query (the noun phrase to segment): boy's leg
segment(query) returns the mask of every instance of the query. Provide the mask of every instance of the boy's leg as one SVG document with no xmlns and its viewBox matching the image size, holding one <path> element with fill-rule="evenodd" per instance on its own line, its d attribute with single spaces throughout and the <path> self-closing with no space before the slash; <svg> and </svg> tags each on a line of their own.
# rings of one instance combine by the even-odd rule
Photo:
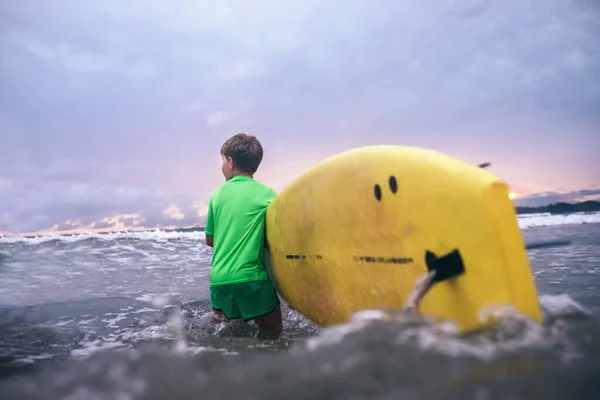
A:
<svg viewBox="0 0 600 400">
<path fill-rule="evenodd" d="M 223 285 L 219 286 L 210 287 L 210 298 L 213 311 L 213 318 L 214 322 L 218 323 L 227 321 L 229 319 L 239 319 L 241 316 L 240 312 L 234 300 L 232 285 Z"/>
<path fill-rule="evenodd" d="M 234 295 L 235 301 L 238 306 L 241 315 L 244 320 L 255 320 L 259 328 L 258 336 L 262 338 L 275 338 L 281 334 L 282 330 L 282 317 L 279 299 L 276 290 L 270 281 L 267 280 L 263 281 L 254 281 L 241 283 L 235 285 Z"/>
<path fill-rule="evenodd" d="M 278 303 L 275 310 L 268 314 L 264 316 L 255 319 L 259 328 L 258 338 L 265 339 L 275 339 L 279 337 L 283 330 L 282 321 L 282 316 L 280 304 Z"/>
<path fill-rule="evenodd" d="M 225 315 L 222 310 L 218 310 L 213 307 L 213 322 L 218 323 L 227 321 L 227 317 Z"/>
</svg>

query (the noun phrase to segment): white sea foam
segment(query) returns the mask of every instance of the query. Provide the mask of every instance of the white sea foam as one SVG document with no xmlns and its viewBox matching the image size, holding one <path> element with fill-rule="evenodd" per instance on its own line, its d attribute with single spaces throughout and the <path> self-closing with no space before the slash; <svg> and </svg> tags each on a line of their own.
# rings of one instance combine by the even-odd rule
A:
<svg viewBox="0 0 600 400">
<path fill-rule="evenodd" d="M 161 242 L 165 242 L 169 240 L 187 240 L 196 241 L 205 239 L 205 233 L 199 231 L 187 232 L 154 230 L 152 231 L 146 231 L 128 232 L 128 231 L 108 233 L 89 233 L 66 236 L 58 234 L 35 237 L 7 236 L 0 236 L 0 243 L 17 243 L 40 244 L 52 241 L 61 241 L 67 243 L 71 243 L 78 242 L 90 239 L 95 239 L 101 241 L 109 241 L 117 239 L 128 239 L 143 240 Z"/>
<path fill-rule="evenodd" d="M 117 239 L 129 239 L 158 242 L 166 242 L 171 240 L 194 241 L 200 241 L 205 239 L 205 233 L 200 231 L 188 232 L 153 230 L 155 231 L 123 232 L 118 232 L 102 234 L 96 233 L 90 233 L 67 236 L 55 235 L 51 235 L 36 237 L 4 236 L 0 236 L 0 243 L 10 244 L 15 243 L 40 244 L 52 241 L 61 241 L 67 243 L 73 243 L 91 239 L 95 239 L 101 241 L 109 241 Z M 518 215 L 518 224 L 523 229 L 535 227 L 563 225 L 584 224 L 600 223 L 600 212 L 595 212 L 591 213 L 579 213 L 560 215 L 552 215 L 547 213 Z M 173 251 L 175 248 L 169 247 L 158 246 L 158 248 Z"/>
<path fill-rule="evenodd" d="M 86 358 L 99 351 L 110 349 L 121 349 L 131 347 L 117 341 L 108 341 L 94 340 L 83 344 L 83 347 L 75 349 L 71 351 L 71 355 L 75 358 Z"/>
<path fill-rule="evenodd" d="M 540 304 L 544 312 L 547 317 L 562 317 L 572 315 L 590 315 L 590 311 L 567 294 L 562 294 L 558 295 L 540 295 Z"/>
<path fill-rule="evenodd" d="M 323 347 L 332 346 L 343 342 L 347 336 L 367 328 L 375 322 L 395 321 L 405 325 L 405 329 L 400 329 L 395 344 L 416 346 L 423 350 L 427 350 L 454 357 L 467 355 L 486 360 L 490 360 L 499 355 L 529 348 L 549 348 L 555 344 L 557 340 L 561 340 L 562 333 L 557 330 L 548 331 L 544 326 L 538 324 L 529 318 L 514 311 L 508 313 L 503 306 L 497 316 L 503 315 L 504 322 L 498 327 L 506 340 L 499 341 L 494 335 L 490 336 L 482 335 L 471 340 L 464 340 L 456 325 L 449 321 L 440 321 L 435 324 L 413 324 L 410 319 L 398 313 L 380 310 L 367 310 L 356 313 L 348 323 L 327 328 L 305 342 L 304 349 L 311 351 L 315 351 Z M 538 298 L 546 320 L 558 317 L 566 317 L 572 315 L 589 315 L 588 310 L 565 293 L 561 295 L 543 295 Z M 572 351 L 564 354 L 565 358 L 579 356 Z"/>
<path fill-rule="evenodd" d="M 585 224 L 600 223 L 600 212 L 595 212 L 593 213 L 578 213 L 557 215 L 553 215 L 548 213 L 532 214 L 519 215 L 518 220 L 519 226 L 523 229 L 534 227 L 548 226 Z"/>
</svg>

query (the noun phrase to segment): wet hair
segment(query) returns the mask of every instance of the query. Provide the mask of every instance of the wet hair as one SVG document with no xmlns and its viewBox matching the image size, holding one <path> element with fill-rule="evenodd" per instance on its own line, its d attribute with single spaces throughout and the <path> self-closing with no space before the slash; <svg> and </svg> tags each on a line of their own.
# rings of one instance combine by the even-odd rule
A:
<svg viewBox="0 0 600 400">
<path fill-rule="evenodd" d="M 222 156 L 227 157 L 225 158 L 231 157 L 236 164 L 237 168 L 242 172 L 249 173 L 255 173 L 257 170 L 263 158 L 263 149 L 261 143 L 255 136 L 242 133 L 238 133 L 227 140 L 222 146 L 220 151 Z"/>
</svg>

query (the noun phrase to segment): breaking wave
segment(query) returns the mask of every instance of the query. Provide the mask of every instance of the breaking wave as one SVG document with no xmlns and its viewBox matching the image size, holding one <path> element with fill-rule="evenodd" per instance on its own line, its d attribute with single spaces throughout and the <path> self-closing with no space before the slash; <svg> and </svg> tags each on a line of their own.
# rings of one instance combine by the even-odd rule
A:
<svg viewBox="0 0 600 400">
<path fill-rule="evenodd" d="M 94 240 L 103 241 L 109 241 L 119 239 L 147 240 L 151 241 L 164 242 L 175 240 L 197 241 L 205 238 L 204 232 L 200 231 L 178 231 L 153 230 L 149 231 L 129 231 L 105 233 L 88 233 L 76 234 L 67 236 L 58 234 L 35 237 L 7 236 L 0 236 L 0 243 L 18 243 L 41 244 L 56 241 L 61 241 L 66 243 L 70 243 Z M 524 229 L 547 226 L 570 225 L 600 223 L 600 212 L 593 212 L 591 213 L 579 213 L 560 215 L 554 215 L 547 213 L 518 215 L 518 223 L 520 228 Z"/>
</svg>

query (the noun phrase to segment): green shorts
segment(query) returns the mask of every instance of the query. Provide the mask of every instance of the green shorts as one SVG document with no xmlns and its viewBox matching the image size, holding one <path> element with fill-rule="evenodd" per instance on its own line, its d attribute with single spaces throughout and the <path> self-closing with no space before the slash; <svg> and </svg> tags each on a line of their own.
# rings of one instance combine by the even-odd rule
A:
<svg viewBox="0 0 600 400">
<path fill-rule="evenodd" d="M 228 319 L 235 319 L 252 320 L 269 314 L 279 306 L 279 300 L 276 290 L 270 281 L 266 280 L 260 281 L 252 281 L 226 285 L 214 286 L 210 287 L 211 304 L 214 310 L 223 312 Z"/>
</svg>

